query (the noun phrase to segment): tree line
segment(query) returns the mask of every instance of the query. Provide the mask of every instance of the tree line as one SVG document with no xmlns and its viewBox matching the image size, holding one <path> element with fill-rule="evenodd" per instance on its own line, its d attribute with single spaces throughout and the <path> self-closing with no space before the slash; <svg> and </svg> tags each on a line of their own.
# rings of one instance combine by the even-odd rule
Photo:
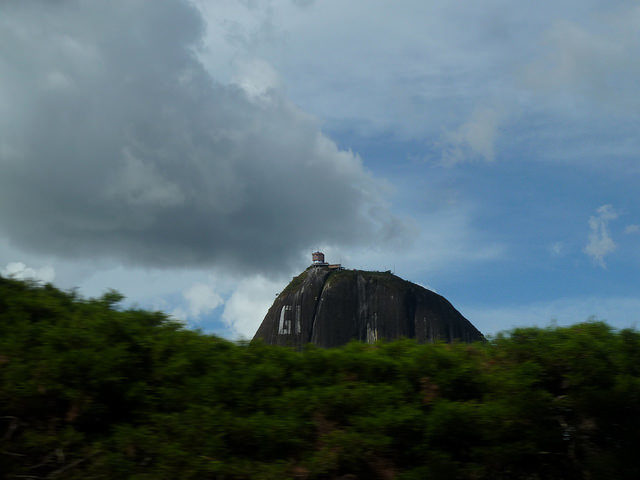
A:
<svg viewBox="0 0 640 480">
<path fill-rule="evenodd" d="M 46 285 L 0 278 L 0 476 L 4 478 L 63 479 L 427 479 L 635 479 L 640 477 L 640 334 L 634 329 L 616 330 L 602 322 L 587 322 L 568 327 L 518 328 L 476 344 L 420 344 L 407 340 L 369 345 L 354 342 L 342 348 L 320 349 L 311 345 L 301 351 L 254 342 L 233 342 L 186 328 L 161 312 L 118 308 L 122 296 L 113 290 L 93 300 Z"/>
</svg>

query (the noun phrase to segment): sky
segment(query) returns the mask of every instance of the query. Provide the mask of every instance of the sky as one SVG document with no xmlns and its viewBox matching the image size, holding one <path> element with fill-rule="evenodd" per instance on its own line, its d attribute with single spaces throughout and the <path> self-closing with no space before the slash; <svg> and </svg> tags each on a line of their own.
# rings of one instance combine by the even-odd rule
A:
<svg viewBox="0 0 640 480">
<path fill-rule="evenodd" d="M 112 0 L 30 0 L 0 4 L 0 275 L 40 280 L 95 298 L 114 288 L 126 297 L 123 307 L 159 309 L 195 328 L 231 339 L 251 338 L 278 292 L 311 262 L 311 251 L 321 248 L 328 260 L 355 269 L 388 270 L 443 295 L 487 336 L 519 326 L 569 324 L 595 318 L 619 328 L 637 327 L 640 308 L 640 152 L 640 5 L 634 1 L 559 0 L 535 2 L 485 1 L 183 0 Z"/>
</svg>

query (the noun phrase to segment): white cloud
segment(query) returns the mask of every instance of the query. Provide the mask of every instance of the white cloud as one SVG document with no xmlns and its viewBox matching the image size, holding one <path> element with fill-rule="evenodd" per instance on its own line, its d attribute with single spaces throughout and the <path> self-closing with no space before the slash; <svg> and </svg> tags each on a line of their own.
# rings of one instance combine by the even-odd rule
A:
<svg viewBox="0 0 640 480">
<path fill-rule="evenodd" d="M 263 276 L 257 275 L 241 281 L 230 297 L 226 302 L 222 316 L 223 321 L 240 337 L 249 339 L 253 337 L 269 308 L 273 303 L 275 296 L 286 283 L 269 279 Z"/>
<path fill-rule="evenodd" d="M 1 276 L 9 277 L 21 280 L 33 280 L 48 283 L 52 282 L 55 278 L 55 269 L 50 265 L 39 268 L 31 268 L 21 262 L 9 262 L 0 272 Z"/>
<path fill-rule="evenodd" d="M 588 242 L 583 251 L 594 260 L 599 265 L 603 268 L 607 268 L 604 259 L 605 256 L 615 251 L 616 245 L 610 235 L 608 227 L 608 223 L 618 217 L 618 214 L 611 205 L 603 205 L 597 209 L 595 216 L 591 216 L 589 220 L 589 225 L 590 231 L 588 237 Z"/>
<path fill-rule="evenodd" d="M 630 234 L 640 232 L 640 225 L 636 224 L 631 224 L 626 226 L 624 231 L 626 234 Z"/>
<path fill-rule="evenodd" d="M 466 121 L 457 130 L 445 133 L 444 138 L 446 145 L 444 150 L 443 161 L 445 164 L 450 165 L 480 157 L 487 161 L 493 161 L 495 158 L 495 144 L 498 133 L 498 129 L 500 121 L 500 115 L 496 110 L 489 108 L 476 109 Z"/>
<path fill-rule="evenodd" d="M 247 94 L 250 97 L 257 100 L 261 99 L 268 99 L 269 92 L 273 90 L 277 90 L 282 88 L 282 82 L 278 73 L 269 63 L 261 59 L 252 59 L 250 60 L 244 60 L 236 62 L 236 71 L 231 81 L 241 87 Z"/>
<path fill-rule="evenodd" d="M 223 303 L 223 299 L 214 289 L 212 285 L 201 283 L 196 283 L 183 292 L 183 296 L 187 303 L 187 311 L 189 319 L 197 319 L 206 314 L 210 313 Z"/>
</svg>

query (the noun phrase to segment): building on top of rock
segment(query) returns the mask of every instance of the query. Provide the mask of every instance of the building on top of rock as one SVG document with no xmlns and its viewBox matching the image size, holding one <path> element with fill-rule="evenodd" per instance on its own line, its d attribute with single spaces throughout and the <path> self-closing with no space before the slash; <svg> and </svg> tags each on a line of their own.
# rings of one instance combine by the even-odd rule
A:
<svg viewBox="0 0 640 480">
<path fill-rule="evenodd" d="M 320 252 L 321 251 L 316 251 L 312 253 L 312 265 L 315 266 L 326 266 L 329 264 L 325 262 L 325 258 L 324 253 Z"/>
<path fill-rule="evenodd" d="M 314 251 L 316 252 L 312 252 L 312 266 L 316 267 L 320 266 L 329 268 L 331 270 L 343 270 L 344 268 L 339 264 L 330 264 L 325 261 L 324 253 L 319 251 Z"/>
</svg>

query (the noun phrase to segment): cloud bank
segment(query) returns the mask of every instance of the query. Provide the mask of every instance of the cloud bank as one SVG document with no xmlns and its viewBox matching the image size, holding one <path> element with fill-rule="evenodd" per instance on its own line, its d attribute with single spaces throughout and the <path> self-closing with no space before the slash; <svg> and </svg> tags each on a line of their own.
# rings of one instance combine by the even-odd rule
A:
<svg viewBox="0 0 640 480">
<path fill-rule="evenodd" d="M 252 66 L 268 78 L 265 89 L 245 80 L 239 84 L 221 84 L 198 62 L 197 53 L 205 28 L 199 11 L 187 0 L 161 0 L 153 3 L 122 0 L 107 3 L 30 1 L 5 4 L 0 21 L 0 149 L 0 233 L 20 248 L 67 258 L 110 258 L 132 264 L 157 267 L 223 265 L 246 271 L 287 270 L 287 263 L 312 245 L 376 242 L 401 230 L 401 225 L 389 213 L 377 181 L 364 169 L 358 155 L 340 149 L 321 132 L 318 122 L 287 100 L 265 65 Z"/>
</svg>

